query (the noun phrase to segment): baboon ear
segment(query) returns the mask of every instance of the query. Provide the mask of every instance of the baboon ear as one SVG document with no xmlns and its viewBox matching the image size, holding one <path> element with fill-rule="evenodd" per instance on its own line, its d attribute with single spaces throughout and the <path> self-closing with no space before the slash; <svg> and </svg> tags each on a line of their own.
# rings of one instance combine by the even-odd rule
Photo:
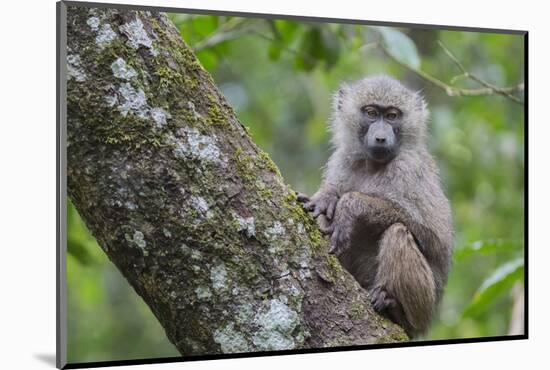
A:
<svg viewBox="0 0 550 370">
<path fill-rule="evenodd" d="M 423 95 L 420 91 L 418 91 L 414 94 L 415 96 L 415 98 L 416 108 L 422 111 L 428 110 L 427 109 L 427 104 L 425 99 Z"/>
<path fill-rule="evenodd" d="M 419 118 L 426 124 L 429 117 L 429 111 L 427 105 L 427 103 L 423 95 L 420 91 L 419 91 L 415 93 L 415 109 L 419 112 L 420 116 Z"/>
<path fill-rule="evenodd" d="M 341 87 L 338 91 L 337 102 L 337 108 L 340 112 L 342 109 L 342 103 L 344 95 L 344 91 Z"/>
<path fill-rule="evenodd" d="M 339 89 L 335 97 L 336 109 L 339 111 L 343 110 L 342 109 L 344 99 L 346 94 L 347 86 L 346 84 L 342 84 Z"/>
</svg>

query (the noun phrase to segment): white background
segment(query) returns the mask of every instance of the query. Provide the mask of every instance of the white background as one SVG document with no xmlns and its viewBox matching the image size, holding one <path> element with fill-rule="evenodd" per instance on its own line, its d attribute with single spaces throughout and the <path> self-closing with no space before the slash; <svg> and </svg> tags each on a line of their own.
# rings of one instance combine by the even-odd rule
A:
<svg viewBox="0 0 550 370">
<path fill-rule="evenodd" d="M 55 0 L 11 0 L 3 3 L 0 15 L 0 95 L 0 257 L 1 261 L 0 320 L 1 347 L 0 367 L 10 369 L 53 368 L 55 349 L 55 140 Z M 342 369 L 347 365 L 381 369 L 398 367 L 431 369 L 500 368 L 504 369 L 541 368 L 548 365 L 549 331 L 549 283 L 550 259 L 547 219 L 549 179 L 549 158 L 550 122 L 546 108 L 550 106 L 549 78 L 550 60 L 548 11 L 544 1 L 478 1 L 462 0 L 458 2 L 434 1 L 386 0 L 382 2 L 349 0 L 328 1 L 282 0 L 260 2 L 251 0 L 195 0 L 129 0 L 134 4 L 332 17 L 495 28 L 525 29 L 530 31 L 529 58 L 530 87 L 529 132 L 529 298 L 530 340 L 519 341 L 315 354 L 140 366 L 147 369 L 226 369 L 335 368 Z M 109 0 L 116 4 L 124 1 Z"/>
</svg>

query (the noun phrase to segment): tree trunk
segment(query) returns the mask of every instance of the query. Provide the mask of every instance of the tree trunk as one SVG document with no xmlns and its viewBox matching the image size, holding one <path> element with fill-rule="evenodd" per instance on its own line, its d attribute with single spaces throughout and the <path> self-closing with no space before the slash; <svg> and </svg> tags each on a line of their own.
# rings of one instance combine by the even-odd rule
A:
<svg viewBox="0 0 550 370">
<path fill-rule="evenodd" d="M 403 341 L 408 339 L 402 329 L 374 313 L 368 302 L 367 294 L 327 251 L 327 243 L 322 237 L 313 219 L 301 209 L 292 190 L 285 184 L 275 164 L 251 140 L 246 130 L 168 18 L 162 13 L 68 6 L 67 88 L 68 104 L 67 118 L 68 193 L 83 219 L 105 252 L 151 309 L 165 329 L 168 337 L 182 355 L 209 354 L 342 346 Z"/>
</svg>

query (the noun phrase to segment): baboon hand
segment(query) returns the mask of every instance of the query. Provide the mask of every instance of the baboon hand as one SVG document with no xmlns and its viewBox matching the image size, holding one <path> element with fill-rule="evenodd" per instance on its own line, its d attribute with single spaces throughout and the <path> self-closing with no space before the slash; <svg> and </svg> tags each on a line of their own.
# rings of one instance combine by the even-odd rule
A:
<svg viewBox="0 0 550 370">
<path fill-rule="evenodd" d="M 344 215 L 338 214 L 338 211 L 330 224 L 326 229 L 326 233 L 330 234 L 330 246 L 329 253 L 339 255 L 345 251 L 350 247 L 353 227 L 352 219 Z"/>
<path fill-rule="evenodd" d="M 335 192 L 331 191 L 327 191 L 319 190 L 314 196 L 310 198 L 300 193 L 298 195 L 298 200 L 303 203 L 303 208 L 308 211 L 313 212 L 312 216 L 316 218 L 320 215 L 325 215 L 329 222 L 333 218 L 336 206 L 338 202 L 339 198 Z"/>
<path fill-rule="evenodd" d="M 396 306 L 396 302 L 394 298 L 390 296 L 388 292 L 384 288 L 380 286 L 375 286 L 369 293 L 370 299 L 374 309 L 379 313 L 381 313 Z"/>
</svg>

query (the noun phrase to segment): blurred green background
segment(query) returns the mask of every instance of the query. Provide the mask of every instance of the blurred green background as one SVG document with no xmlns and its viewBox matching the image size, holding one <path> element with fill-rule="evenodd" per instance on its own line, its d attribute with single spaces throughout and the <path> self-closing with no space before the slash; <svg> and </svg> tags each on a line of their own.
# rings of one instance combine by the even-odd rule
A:
<svg viewBox="0 0 550 370">
<path fill-rule="evenodd" d="M 288 183 L 295 189 L 312 195 L 320 184 L 321 170 L 330 153 L 327 125 L 332 94 L 341 82 L 381 73 L 392 75 L 425 94 L 431 111 L 430 147 L 440 166 L 445 190 L 452 203 L 456 230 L 454 264 L 438 317 L 426 339 L 465 338 L 506 335 L 511 328 L 513 302 L 520 302 L 523 289 L 524 190 L 524 107 L 503 96 L 452 97 L 401 65 L 396 60 L 458 87 L 475 88 L 480 86 L 462 75 L 461 71 L 437 43 L 442 42 L 470 72 L 497 86 L 515 86 L 524 80 L 524 36 L 486 33 L 394 28 L 213 16 L 170 14 L 185 41 L 195 49 L 200 60 L 235 109 L 240 120 L 249 127 L 254 141 L 271 155 Z M 154 316 L 106 257 L 87 230 L 70 202 L 68 212 L 68 361 L 75 362 L 178 356 L 177 351 L 168 341 Z M 393 58 L 382 52 L 376 43 L 385 44 Z"/>
</svg>

